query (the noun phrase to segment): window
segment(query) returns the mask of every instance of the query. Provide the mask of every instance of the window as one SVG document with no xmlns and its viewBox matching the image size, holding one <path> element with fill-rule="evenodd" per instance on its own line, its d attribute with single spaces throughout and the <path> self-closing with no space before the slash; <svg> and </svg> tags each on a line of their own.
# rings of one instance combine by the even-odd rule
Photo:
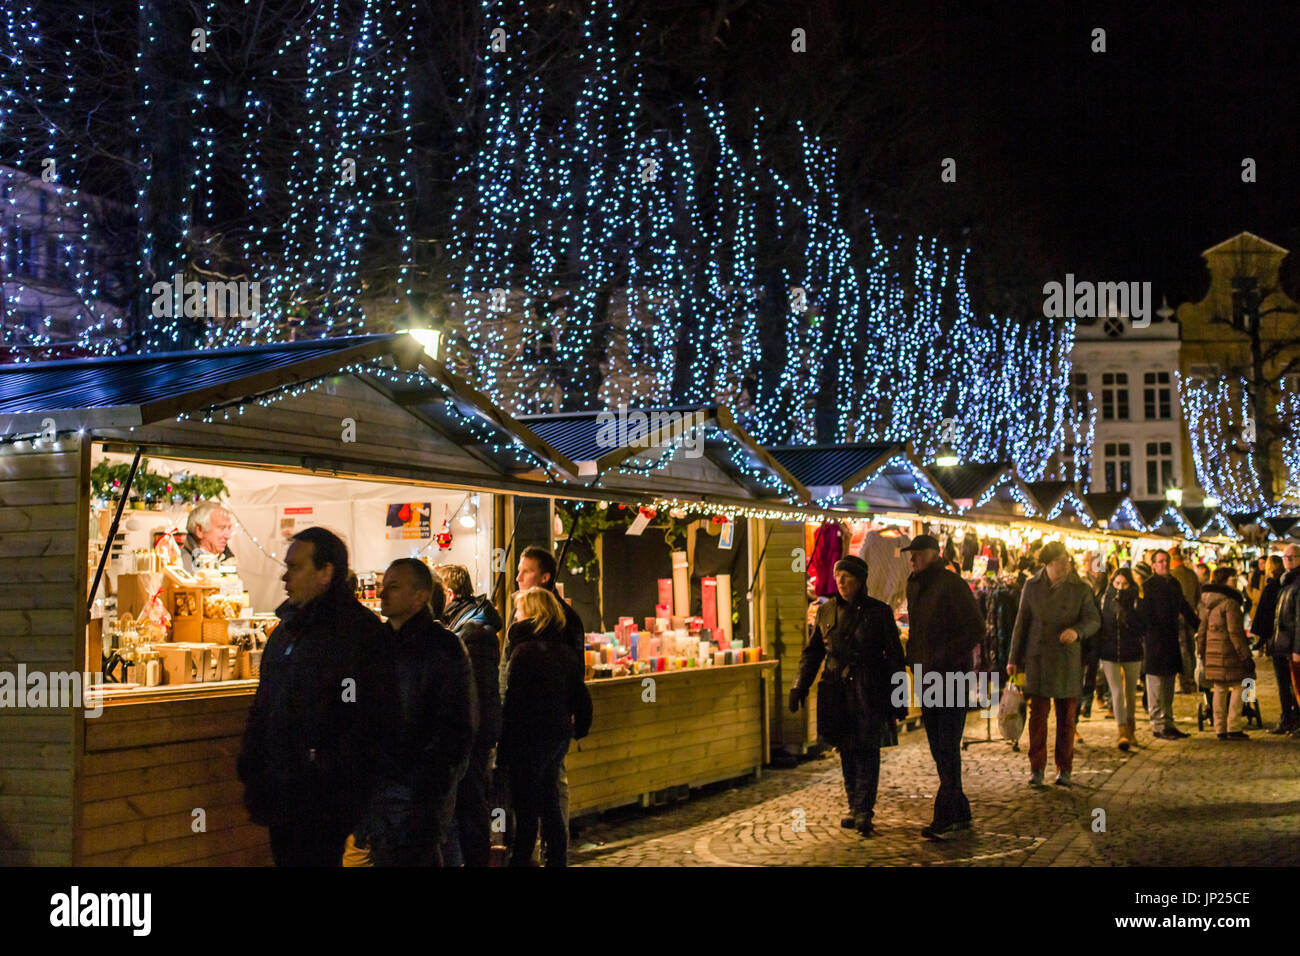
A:
<svg viewBox="0 0 1300 956">
<path fill-rule="evenodd" d="M 1153 498 L 1164 496 L 1165 490 L 1175 485 L 1172 448 L 1172 442 L 1146 442 L 1147 495 Z"/>
<path fill-rule="evenodd" d="M 1072 378 L 1072 401 L 1075 414 L 1082 419 L 1087 419 L 1089 413 L 1088 402 L 1088 377 L 1086 373 L 1074 372 Z"/>
<path fill-rule="evenodd" d="M 29 230 L 23 227 L 18 227 L 13 230 L 11 240 L 8 246 L 8 256 L 9 274 L 20 278 L 33 279 L 38 277 L 37 263 L 35 259 L 35 247 L 34 234 Z"/>
<path fill-rule="evenodd" d="M 1129 420 L 1128 378 L 1127 373 L 1103 373 L 1102 387 L 1102 416 L 1104 420 Z"/>
<path fill-rule="evenodd" d="M 1103 473 L 1106 492 L 1129 492 L 1131 485 L 1131 445 L 1126 442 L 1108 442 L 1103 445 Z"/>
<path fill-rule="evenodd" d="M 1144 376 L 1144 408 L 1145 418 L 1149 420 L 1167 420 L 1171 418 L 1171 399 L 1170 372 L 1147 372 Z"/>
</svg>

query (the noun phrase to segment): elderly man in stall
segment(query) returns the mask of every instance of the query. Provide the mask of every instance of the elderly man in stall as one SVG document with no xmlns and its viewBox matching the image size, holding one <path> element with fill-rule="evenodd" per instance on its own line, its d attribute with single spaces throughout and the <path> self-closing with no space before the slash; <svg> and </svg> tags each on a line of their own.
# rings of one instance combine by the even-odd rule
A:
<svg viewBox="0 0 1300 956">
<path fill-rule="evenodd" d="M 215 556 L 216 564 L 234 563 L 234 554 L 227 545 L 234 532 L 234 522 L 231 514 L 216 501 L 207 500 L 198 504 L 188 515 L 186 542 L 181 554 L 183 565 L 186 571 L 193 573 L 202 555 L 206 554 Z"/>
</svg>

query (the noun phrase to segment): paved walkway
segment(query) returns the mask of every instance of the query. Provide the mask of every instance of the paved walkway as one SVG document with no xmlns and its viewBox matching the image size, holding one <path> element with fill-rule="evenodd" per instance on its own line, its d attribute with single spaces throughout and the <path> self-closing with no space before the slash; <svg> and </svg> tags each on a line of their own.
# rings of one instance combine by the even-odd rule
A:
<svg viewBox="0 0 1300 956">
<path fill-rule="evenodd" d="M 1210 865 L 1295 866 L 1300 858 L 1300 741 L 1249 728 L 1250 741 L 1219 742 L 1208 721 L 1204 732 L 1197 733 L 1197 695 L 1177 695 L 1174 709 L 1181 729 L 1194 735 L 1182 741 L 1153 740 L 1145 720 L 1138 725 L 1139 749 L 1126 755 L 1115 747 L 1115 724 L 1099 710 L 1078 725 L 1086 743 L 1076 745 L 1073 788 L 1029 789 L 1027 752 L 1015 753 L 1006 741 L 973 745 L 963 755 L 964 788 L 973 808 L 974 829 L 942 844 L 922 839 L 918 830 L 929 822 L 936 778 L 923 731 L 904 735 L 898 747 L 883 750 L 875 837 L 869 840 L 838 826 L 846 807 L 837 756 L 823 756 L 787 770 L 767 769 L 760 781 L 699 795 L 668 809 L 611 814 L 583 828 L 570 850 L 572 866 L 891 866 Z M 1267 729 L 1276 719 L 1279 707 L 1269 663 L 1259 660 L 1259 688 Z M 984 722 L 972 714 L 967 727 L 968 739 L 984 737 Z"/>
</svg>

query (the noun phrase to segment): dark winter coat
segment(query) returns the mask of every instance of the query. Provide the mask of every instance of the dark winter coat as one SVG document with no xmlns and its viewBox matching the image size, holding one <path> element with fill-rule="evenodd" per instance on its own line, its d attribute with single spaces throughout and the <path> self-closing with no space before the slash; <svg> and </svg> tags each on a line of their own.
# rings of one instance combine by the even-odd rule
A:
<svg viewBox="0 0 1300 956">
<path fill-rule="evenodd" d="M 825 666 L 818 690 L 818 731 L 823 740 L 844 747 L 878 733 L 891 718 L 907 716 L 906 699 L 896 708 L 891 701 L 895 685 L 906 687 L 902 645 L 890 606 L 867 595 L 864 587 L 850 604 L 837 595 L 817 610 L 815 627 L 801 655 L 798 678 L 793 689 L 804 698 L 824 660 Z"/>
<path fill-rule="evenodd" d="M 475 741 L 475 749 L 485 751 L 494 747 L 500 738 L 501 718 L 501 704 L 499 674 L 501 652 L 498 634 L 502 623 L 497 610 L 485 596 L 460 598 L 446 608 L 444 614 L 448 626 L 463 642 L 468 652 L 473 674 L 476 694 L 478 732 Z"/>
<path fill-rule="evenodd" d="M 1102 597 L 1100 610 L 1101 620 L 1101 631 L 1098 640 L 1099 660 L 1114 662 L 1142 661 L 1143 655 L 1143 640 L 1146 630 L 1146 625 L 1137 608 L 1137 587 L 1131 586 L 1123 591 L 1108 587 Z"/>
<path fill-rule="evenodd" d="M 1044 567 L 1024 585 L 1013 635 L 1009 662 L 1025 673 L 1024 695 L 1062 699 L 1079 697 L 1083 681 L 1082 643 L 1100 630 L 1100 618 L 1093 591 L 1073 570 L 1057 585 L 1052 584 Z M 1074 629 L 1080 638 L 1065 645 L 1060 642 L 1059 637 L 1066 629 Z"/>
<path fill-rule="evenodd" d="M 1289 659 L 1291 654 L 1300 652 L 1300 567 L 1285 573 L 1281 580 L 1279 594 L 1275 614 L 1274 636 L 1270 650 L 1271 655 L 1275 658 Z"/>
<path fill-rule="evenodd" d="M 1237 683 L 1255 674 L 1255 667 L 1244 629 L 1243 610 L 1243 596 L 1234 588 L 1210 584 L 1203 587 L 1199 610 L 1200 622 L 1196 637 L 1197 654 L 1204 660 L 1205 679 L 1210 682 Z"/>
<path fill-rule="evenodd" d="M 1193 608 L 1188 604 L 1178 581 L 1170 576 L 1155 574 L 1142 585 L 1142 593 L 1137 602 L 1137 608 L 1146 626 L 1144 641 L 1144 668 L 1146 673 L 1158 676 L 1172 676 L 1182 672 L 1183 665 L 1179 639 L 1179 621 L 1185 619 L 1191 628 L 1199 628 L 1199 620 Z"/>
<path fill-rule="evenodd" d="M 360 604 L 346 586 L 337 587 L 300 609 L 286 603 L 278 610 L 283 622 L 272 635 L 262 656 L 259 685 L 249 713 L 236 771 L 245 788 L 244 801 L 253 822 L 269 825 L 316 820 L 324 827 L 350 828 L 359 820 L 371 794 L 383 754 L 377 744 L 391 731 L 396 687 L 381 620 Z"/>
<path fill-rule="evenodd" d="M 910 575 L 907 583 L 909 634 L 905 650 L 905 658 L 908 665 L 921 664 L 926 671 L 939 672 L 955 671 L 968 672 L 973 670 L 973 650 L 983 638 L 985 626 L 972 591 L 962 579 L 936 562 Z"/>
<path fill-rule="evenodd" d="M 381 747 L 382 763 L 376 793 L 356 834 L 361 845 L 368 844 L 380 865 L 399 859 L 403 848 L 427 848 L 437 844 L 448 824 L 457 787 L 467 765 L 475 731 L 474 689 L 469 658 L 461 639 L 434 618 L 426 606 L 394 633 L 390 625 L 386 628 L 396 680 L 395 719 Z"/>
<path fill-rule="evenodd" d="M 1270 640 L 1273 636 L 1278 598 L 1280 594 L 1281 584 L 1280 579 L 1270 576 L 1264 584 L 1251 621 L 1250 634 L 1259 640 Z"/>
<path fill-rule="evenodd" d="M 589 732 L 592 719 L 592 701 L 585 684 L 583 660 L 569 645 L 564 633 L 556 626 L 537 634 L 529 620 L 514 623 L 509 630 L 505 665 L 507 677 L 503 705 L 502 731 L 498 754 L 502 764 L 519 766 L 543 760 L 571 737 L 581 739 Z"/>
</svg>

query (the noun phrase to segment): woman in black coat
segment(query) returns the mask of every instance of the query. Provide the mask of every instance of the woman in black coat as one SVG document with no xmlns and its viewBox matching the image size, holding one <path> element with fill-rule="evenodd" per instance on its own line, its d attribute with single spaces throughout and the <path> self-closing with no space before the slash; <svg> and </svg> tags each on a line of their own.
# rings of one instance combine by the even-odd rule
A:
<svg viewBox="0 0 1300 956">
<path fill-rule="evenodd" d="M 502 728 L 497 762 L 506 769 L 515 813 L 515 830 L 511 851 L 510 866 L 530 866 L 540 820 L 547 866 L 566 866 L 568 834 L 560 798 L 560 777 L 570 740 L 586 737 L 592 720 L 592 702 L 584 680 L 584 663 L 566 639 L 564 614 L 557 598 L 546 589 L 533 587 L 518 596 L 518 620 L 509 628 L 503 682 Z"/>
<path fill-rule="evenodd" d="M 1118 748 L 1126 752 L 1136 742 L 1135 724 L 1136 689 L 1143 658 L 1143 641 L 1146 625 L 1137 607 L 1136 600 L 1138 589 L 1129 569 L 1121 568 L 1114 572 L 1110 585 L 1101 598 L 1101 628 L 1097 650 L 1101 668 L 1108 683 L 1117 726 Z"/>
<path fill-rule="evenodd" d="M 1253 650 L 1261 651 L 1273 635 L 1277 602 L 1280 591 L 1280 582 L 1285 569 L 1280 556 L 1270 555 L 1266 563 L 1267 577 L 1262 588 L 1260 597 L 1251 620 L 1250 633 L 1254 639 Z"/>
</svg>

